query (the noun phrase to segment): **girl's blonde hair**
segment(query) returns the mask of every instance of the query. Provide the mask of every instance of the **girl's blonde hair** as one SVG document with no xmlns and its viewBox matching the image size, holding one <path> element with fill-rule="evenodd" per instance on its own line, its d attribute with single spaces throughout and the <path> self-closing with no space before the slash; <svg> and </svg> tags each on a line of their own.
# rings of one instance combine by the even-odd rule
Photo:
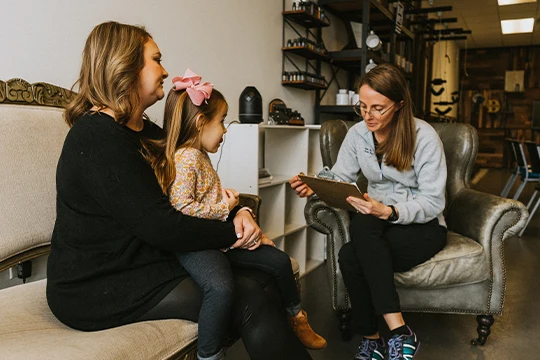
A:
<svg viewBox="0 0 540 360">
<path fill-rule="evenodd" d="M 215 117 L 222 110 L 227 111 L 228 106 L 224 97 L 219 91 L 214 88 L 209 99 L 198 106 L 194 105 L 185 90 L 178 91 L 171 89 L 168 94 L 165 105 L 164 118 L 163 123 L 164 135 L 162 139 L 154 140 L 143 140 L 144 155 L 147 160 L 153 169 L 164 194 L 168 194 L 168 191 L 176 176 L 175 163 L 175 154 L 177 150 L 183 147 L 188 147 L 195 143 L 201 133 L 203 127 Z"/>
<path fill-rule="evenodd" d="M 81 71 L 78 79 L 74 86 L 79 85 L 78 96 L 67 106 L 64 117 L 69 126 L 73 125 L 76 120 L 95 106 L 101 109 L 108 108 L 114 112 L 117 122 L 123 124 L 127 123 L 132 115 L 140 105 L 140 100 L 138 91 L 139 75 L 144 65 L 144 45 L 151 37 L 144 27 L 123 24 L 111 21 L 96 26 L 88 37 L 83 51 Z"/>
<path fill-rule="evenodd" d="M 416 130 L 414 118 L 412 101 L 408 85 L 402 70 L 390 64 L 381 64 L 376 67 L 364 75 L 360 82 L 359 87 L 366 85 L 395 102 L 397 107 L 401 106 L 397 111 L 393 119 L 389 125 L 392 129 L 386 139 L 380 143 L 376 153 L 385 155 L 385 164 L 395 167 L 399 171 L 407 170 L 411 168 L 416 144 Z"/>
</svg>

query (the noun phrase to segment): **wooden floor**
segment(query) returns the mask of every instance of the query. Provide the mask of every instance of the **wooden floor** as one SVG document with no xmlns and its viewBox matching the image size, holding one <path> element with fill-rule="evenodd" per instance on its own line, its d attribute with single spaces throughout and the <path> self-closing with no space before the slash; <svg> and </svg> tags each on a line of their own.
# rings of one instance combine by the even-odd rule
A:
<svg viewBox="0 0 540 360">
<path fill-rule="evenodd" d="M 455 359 L 468 360 L 531 360 L 540 359 L 540 275 L 540 215 L 536 214 L 521 238 L 514 237 L 505 241 L 505 248 L 507 271 L 507 290 L 503 316 L 496 316 L 492 331 L 485 346 L 481 347 L 472 346 L 469 341 L 476 336 L 476 316 L 423 314 L 409 313 L 405 314 L 405 320 L 417 334 L 421 342 L 421 348 L 414 360 L 451 360 Z M 309 351 L 314 360 L 352 360 L 360 341 L 360 337 L 356 336 L 350 341 L 342 342 L 338 329 L 338 322 L 331 308 L 326 265 L 322 265 L 302 279 L 302 305 L 308 313 L 311 325 L 327 339 L 328 347 L 322 351 Z M 499 195 L 509 175 L 507 170 L 490 170 L 476 177 L 475 189 Z M 227 352 L 227 359 L 242 360 L 249 359 L 240 340 Z M 535 186 L 529 183 L 519 200 L 526 203 Z M 383 336 L 388 337 L 388 330 L 381 330 Z M 385 329 L 383 324 L 380 329 Z"/>
</svg>

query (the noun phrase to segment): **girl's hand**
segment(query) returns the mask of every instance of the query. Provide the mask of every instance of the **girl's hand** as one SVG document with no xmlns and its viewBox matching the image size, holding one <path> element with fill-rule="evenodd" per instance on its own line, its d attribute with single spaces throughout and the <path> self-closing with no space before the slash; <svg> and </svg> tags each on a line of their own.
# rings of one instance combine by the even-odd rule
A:
<svg viewBox="0 0 540 360">
<path fill-rule="evenodd" d="M 364 199 L 350 196 L 346 199 L 357 211 L 359 213 L 372 215 L 378 218 L 386 220 L 391 214 L 391 209 L 387 206 L 369 197 L 368 193 L 363 193 Z"/>
<path fill-rule="evenodd" d="M 302 198 L 307 197 L 308 197 L 314 194 L 313 190 L 302 181 L 299 177 L 300 176 L 293 176 L 289 181 L 289 183 L 298 196 Z"/>
<path fill-rule="evenodd" d="M 259 243 L 262 236 L 262 231 L 255 221 L 251 215 L 250 211 L 241 211 L 236 214 L 233 220 L 233 222 L 238 239 L 230 248 L 242 248 L 246 249 L 251 247 L 257 243 Z"/>
<path fill-rule="evenodd" d="M 229 211 L 231 211 L 234 207 L 238 205 L 239 201 L 239 193 L 237 192 L 233 189 L 227 189 L 223 188 L 222 191 L 223 200 L 228 203 Z"/>
</svg>

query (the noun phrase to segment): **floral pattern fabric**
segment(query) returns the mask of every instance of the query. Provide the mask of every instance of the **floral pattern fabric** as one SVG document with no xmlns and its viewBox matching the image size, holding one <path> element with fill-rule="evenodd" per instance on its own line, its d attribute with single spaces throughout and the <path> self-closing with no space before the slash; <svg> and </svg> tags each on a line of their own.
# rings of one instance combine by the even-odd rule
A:
<svg viewBox="0 0 540 360">
<path fill-rule="evenodd" d="M 169 191 L 169 198 L 173 206 L 179 211 L 186 215 L 202 218 L 225 221 L 229 213 L 228 203 L 223 200 L 221 183 L 218 174 L 213 168 L 210 159 L 207 154 L 195 148 L 188 147 L 179 149 L 175 154 L 176 177 Z"/>
</svg>

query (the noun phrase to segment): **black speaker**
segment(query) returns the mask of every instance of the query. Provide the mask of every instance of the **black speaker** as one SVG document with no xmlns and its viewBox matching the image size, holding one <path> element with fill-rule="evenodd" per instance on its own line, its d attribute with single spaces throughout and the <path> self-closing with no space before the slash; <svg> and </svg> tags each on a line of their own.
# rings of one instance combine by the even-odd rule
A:
<svg viewBox="0 0 540 360">
<path fill-rule="evenodd" d="M 263 114 L 262 105 L 262 96 L 256 88 L 252 86 L 247 86 L 243 91 L 240 96 L 239 101 L 239 119 L 241 123 L 259 123 L 263 121 L 262 112 Z"/>
</svg>

